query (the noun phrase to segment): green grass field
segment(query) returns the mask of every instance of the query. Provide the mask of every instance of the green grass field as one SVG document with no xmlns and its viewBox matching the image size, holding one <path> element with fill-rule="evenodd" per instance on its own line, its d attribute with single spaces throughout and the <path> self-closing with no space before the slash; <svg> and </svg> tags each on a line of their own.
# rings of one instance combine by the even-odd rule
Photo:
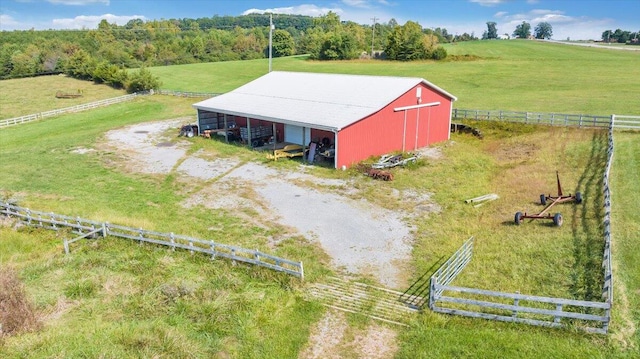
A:
<svg viewBox="0 0 640 359">
<path fill-rule="evenodd" d="M 4 80 L 0 81 L 0 119 L 10 118 L 37 113 L 44 111 L 68 107 L 114 97 L 127 94 L 124 90 L 116 90 L 107 86 L 95 84 L 91 82 L 78 80 L 62 75 L 54 75 L 30 78 Z M 82 97 L 66 99 L 62 99 L 55 96 L 58 91 L 71 94 L 82 93 Z"/>
<path fill-rule="evenodd" d="M 477 60 L 434 62 L 339 61 L 333 62 L 309 61 L 303 57 L 279 58 L 273 59 L 273 70 L 421 77 L 457 96 L 459 100 L 453 105 L 459 108 L 548 112 L 603 115 L 618 114 L 640 114 L 640 102 L 635 100 L 640 90 L 640 52 L 608 50 L 522 40 L 507 41 L 478 41 L 444 45 L 450 55 L 474 55 Z M 268 72 L 268 60 L 258 60 L 149 68 L 153 73 L 161 78 L 164 88 L 173 90 L 215 92 L 227 92 Z"/>
<path fill-rule="evenodd" d="M 0 227 L 0 268 L 15 267 L 45 324 L 39 331 L 6 338 L 0 342 L 0 357 L 143 357 L 296 358 L 305 346 L 311 327 L 323 316 L 324 306 L 302 300 L 303 282 L 279 274 L 178 252 L 121 241 L 77 242 L 71 256 L 64 256 L 60 235 L 46 231 Z M 602 197 L 600 191 L 606 136 L 601 131 L 471 122 L 485 133 L 484 141 L 465 134 L 453 134 L 451 143 L 439 145 L 444 158 L 397 170 L 393 182 L 372 182 L 354 171 L 340 172 L 325 168 L 312 169 L 317 176 L 355 178 L 364 197 L 390 209 L 403 209 L 403 203 L 379 195 L 397 189 L 432 193 L 442 212 L 416 221 L 417 230 L 412 265 L 416 277 L 456 249 L 471 234 L 477 237 L 475 257 L 455 283 L 482 288 L 597 301 L 600 283 Z M 153 96 L 126 103 L 0 130 L 0 194 L 31 208 L 206 238 L 212 220 L 224 229 L 219 240 L 303 261 L 308 283 L 329 273 L 326 255 L 314 244 L 294 237 L 271 249 L 263 241 L 271 229 L 247 226 L 229 213 L 179 207 L 183 185 L 173 177 L 125 174 L 108 164 L 118 160 L 117 154 L 101 151 L 81 155 L 71 152 L 78 148 L 99 149 L 105 130 L 152 120 L 194 116 L 193 99 Z M 637 358 L 640 342 L 637 328 L 640 324 L 640 259 L 637 252 L 640 217 L 637 210 L 640 196 L 634 185 L 640 182 L 640 134 L 618 131 L 613 175 L 615 302 L 610 336 L 589 335 L 579 331 L 546 329 L 425 313 L 417 317 L 408 329 L 399 329 L 397 358 L 467 357 L 480 358 Z M 540 81 L 536 62 L 571 70 L 594 59 L 620 58 L 630 64 L 639 58 L 612 51 L 519 41 L 450 44 L 449 53 L 474 53 L 481 60 L 443 63 L 382 63 L 361 61 L 328 63 L 310 62 L 299 58 L 275 59 L 275 70 L 386 74 L 423 77 L 459 96 L 465 107 L 495 109 L 512 102 L 510 109 L 542 111 L 544 102 L 522 100 L 545 92 L 525 85 L 505 92 L 493 87 L 502 82 L 484 71 L 517 76 L 524 83 Z M 264 73 L 265 60 L 153 68 L 169 90 L 224 92 Z M 558 229 L 539 222 L 512 226 L 513 214 L 520 210 L 535 211 L 538 194 L 555 190 L 555 169 L 560 171 L 565 191 L 582 191 L 586 199 L 584 206 L 564 205 L 565 225 Z M 591 111 L 581 109 L 603 79 L 584 75 L 584 84 L 561 91 L 576 96 L 555 111 L 571 113 L 637 113 L 632 104 L 594 100 Z M 261 160 L 255 152 L 213 141 L 195 138 L 191 150 L 202 150 L 217 156 Z M 491 192 L 500 193 L 499 200 L 475 209 L 462 200 Z M 638 82 L 612 76 L 610 80 L 625 91 L 638 93 Z M 23 84 L 2 82 L 1 94 Z M 361 319 L 350 318 L 354 331 L 363 325 Z M 341 357 L 354 357 L 347 347 Z M 475 83 L 459 81 L 471 77 Z"/>
</svg>

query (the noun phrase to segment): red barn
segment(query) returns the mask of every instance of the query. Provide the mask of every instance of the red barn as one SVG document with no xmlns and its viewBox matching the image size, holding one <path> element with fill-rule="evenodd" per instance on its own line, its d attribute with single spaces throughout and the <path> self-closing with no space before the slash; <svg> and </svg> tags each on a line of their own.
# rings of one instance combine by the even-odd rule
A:
<svg viewBox="0 0 640 359">
<path fill-rule="evenodd" d="M 348 167 L 369 157 L 397 151 L 410 151 L 449 139 L 452 109 L 452 104 L 457 97 L 421 78 L 290 72 L 273 71 L 228 93 L 199 102 L 193 105 L 197 110 L 199 131 L 239 127 L 251 142 L 255 135 L 273 134 L 274 141 L 306 145 L 311 141 L 323 139 L 335 148 L 334 167 Z"/>
</svg>

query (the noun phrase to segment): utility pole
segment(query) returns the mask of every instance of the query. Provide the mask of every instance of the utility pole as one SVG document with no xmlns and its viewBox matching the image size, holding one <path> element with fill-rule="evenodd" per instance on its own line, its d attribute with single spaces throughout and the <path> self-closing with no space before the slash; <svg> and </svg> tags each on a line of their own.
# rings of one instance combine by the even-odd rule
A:
<svg viewBox="0 0 640 359">
<path fill-rule="evenodd" d="M 374 16 L 374 17 L 370 19 L 373 21 L 372 32 L 372 37 L 371 54 L 371 58 L 374 58 L 374 45 L 375 29 L 376 21 L 380 19 Z"/>
<path fill-rule="evenodd" d="M 269 41 L 269 72 L 273 71 L 272 70 L 272 35 L 274 28 L 274 26 L 272 20 L 272 14 L 270 14 L 270 22 Z"/>
</svg>

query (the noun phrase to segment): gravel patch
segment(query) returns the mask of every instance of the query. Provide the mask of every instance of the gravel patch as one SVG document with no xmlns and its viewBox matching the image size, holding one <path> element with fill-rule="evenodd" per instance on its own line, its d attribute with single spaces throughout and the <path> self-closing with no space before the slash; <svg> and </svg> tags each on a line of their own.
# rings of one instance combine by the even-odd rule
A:
<svg viewBox="0 0 640 359">
<path fill-rule="evenodd" d="M 165 174 L 170 172 L 180 159 L 184 157 L 186 153 L 186 146 L 181 143 L 171 146 L 157 146 L 158 143 L 167 142 L 162 134 L 171 128 L 175 128 L 183 121 L 179 120 L 172 120 L 170 121 L 156 122 L 141 124 L 107 132 L 106 137 L 110 146 L 123 153 L 128 159 L 128 163 L 134 171 L 151 174 Z"/>
<path fill-rule="evenodd" d="M 211 161 L 196 157 L 188 157 L 180 164 L 177 170 L 180 174 L 187 176 L 204 180 L 208 180 L 216 178 L 222 175 L 232 169 L 240 163 L 238 161 L 227 159 L 218 159 Z"/>
<path fill-rule="evenodd" d="M 222 209 L 262 226 L 277 224 L 281 228 L 289 228 L 296 233 L 282 233 L 283 237 L 298 234 L 318 243 L 331 258 L 333 266 L 349 273 L 370 275 L 377 279 L 382 285 L 399 290 L 407 284 L 403 282 L 403 267 L 411 258 L 413 227 L 404 220 L 410 216 L 406 213 L 387 210 L 357 197 L 357 191 L 348 181 L 337 179 L 321 179 L 305 173 L 305 166 L 301 165 L 298 171 L 279 170 L 257 163 L 240 163 L 237 159 L 228 158 L 206 159 L 199 157 L 199 153 L 187 155 L 189 140 L 175 141 L 182 119 L 140 124 L 107 132 L 108 147 L 123 155 L 130 171 L 155 174 L 167 174 L 175 172 L 181 182 L 198 180 L 215 182 L 205 186 L 185 199 L 182 205 L 186 207 L 201 206 L 213 209 Z M 396 193 L 398 200 L 415 202 L 419 212 L 434 210 L 429 195 L 412 192 Z M 439 156 L 438 150 L 422 150 L 419 155 L 434 158 Z M 243 208 L 261 212 L 259 218 L 249 218 Z M 175 136 L 169 138 L 166 134 L 169 129 L 175 129 Z M 171 140 L 174 146 L 156 146 Z"/>
</svg>

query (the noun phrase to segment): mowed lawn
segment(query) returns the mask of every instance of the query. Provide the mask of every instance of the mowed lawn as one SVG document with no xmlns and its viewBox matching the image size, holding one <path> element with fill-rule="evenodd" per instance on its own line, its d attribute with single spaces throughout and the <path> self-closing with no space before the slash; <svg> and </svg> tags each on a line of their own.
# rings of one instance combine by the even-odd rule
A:
<svg viewBox="0 0 640 359">
<path fill-rule="evenodd" d="M 356 61 L 338 61 L 332 62 L 310 61 L 303 57 L 273 58 L 273 70 L 421 77 L 459 97 L 454 107 L 474 109 L 528 111 L 601 115 L 622 114 L 640 114 L 640 103 L 637 99 L 640 92 L 640 51 L 624 51 L 583 47 L 525 40 L 506 41 L 475 41 L 444 45 L 450 55 L 456 55 L 459 60 L 439 62 L 431 61 L 418 62 Z M 153 73 L 161 78 L 164 89 L 221 93 L 229 91 L 268 72 L 268 60 L 262 60 L 240 61 L 149 68 Z"/>
<path fill-rule="evenodd" d="M 61 237 L 45 231 L 18 231 L 0 227 L 0 265 L 15 267 L 40 311 L 48 318 L 44 330 L 8 339 L 0 345 L 0 356 L 66 357 L 203 357 L 270 358 L 298 357 L 313 325 L 322 317 L 323 307 L 300 299 L 301 283 L 285 276 L 208 259 L 115 241 L 92 246 L 79 242 L 69 258 L 61 254 Z M 606 138 L 602 131 L 475 122 L 485 135 L 483 141 L 466 134 L 454 134 L 451 142 L 439 145 L 443 159 L 426 161 L 414 168 L 397 170 L 395 182 L 374 182 L 353 171 L 341 172 L 320 168 L 312 170 L 319 176 L 356 179 L 364 197 L 385 207 L 404 208 L 379 194 L 402 190 L 432 193 L 442 212 L 418 220 L 412 268 L 416 277 L 454 251 L 470 235 L 476 236 L 476 252 L 471 263 L 455 284 L 500 290 L 598 301 L 601 254 L 584 248 L 601 248 L 601 180 Z M 170 175 L 158 177 L 123 174 L 108 164 L 119 159 L 116 153 L 75 154 L 74 148 L 97 148 L 105 131 L 127 124 L 187 116 L 193 119 L 192 99 L 155 96 L 116 106 L 0 130 L 0 189 L 4 197 L 17 197 L 30 207 L 110 221 L 129 220 L 142 227 L 199 236 L 209 232 L 212 220 L 224 228 L 225 240 L 257 247 L 270 231 L 245 225 L 228 213 L 178 207 L 184 185 Z M 611 335 L 605 337 L 564 330 L 553 330 L 437 315 L 426 311 L 406 329 L 399 329 L 399 358 L 463 357 L 572 358 L 635 357 L 640 341 L 636 329 L 640 324 L 640 282 L 637 250 L 640 218 L 637 211 L 640 195 L 633 187 L 639 180 L 640 133 L 618 132 L 613 176 L 616 294 Z M 458 96 L 472 108 L 499 109 L 501 103 L 513 103 L 513 110 L 547 111 L 540 102 L 525 100 L 545 92 L 523 84 L 538 81 L 540 63 L 567 69 L 589 62 L 590 56 L 609 58 L 622 55 L 618 51 L 595 49 L 596 53 L 572 53 L 574 47 L 523 41 L 449 44 L 449 53 L 475 53 L 479 60 L 438 63 L 312 62 L 299 58 L 275 59 L 275 70 L 382 74 L 424 77 Z M 190 91 L 226 92 L 266 72 L 266 60 L 154 68 L 167 89 Z M 566 224 L 560 229 L 541 222 L 512 225 L 515 211 L 539 211 L 538 194 L 555 191 L 555 170 L 559 171 L 566 192 L 582 191 L 586 198 L 583 206 L 561 205 Z M 583 109 L 602 78 L 585 76 L 581 86 L 560 91 L 575 94 L 557 113 L 632 113 L 634 105 L 594 100 L 592 112 Z M 272 250 L 277 254 L 304 261 L 308 281 L 320 280 L 328 271 L 324 254 L 313 244 L 293 237 Z M 192 152 L 201 149 L 220 156 L 240 156 L 262 160 L 250 151 L 199 138 L 193 139 Z M 464 203 L 464 199 L 491 192 L 500 194 L 500 199 L 477 209 Z M 504 93 L 493 87 L 504 81 L 485 71 L 521 79 L 522 85 Z M 613 79 L 619 86 L 638 92 L 638 84 L 628 79 Z M 350 318 L 353 329 L 363 326 L 362 318 Z M 536 62 L 531 49 L 541 52 Z M 623 62 L 639 58 L 621 56 Z"/>
</svg>

